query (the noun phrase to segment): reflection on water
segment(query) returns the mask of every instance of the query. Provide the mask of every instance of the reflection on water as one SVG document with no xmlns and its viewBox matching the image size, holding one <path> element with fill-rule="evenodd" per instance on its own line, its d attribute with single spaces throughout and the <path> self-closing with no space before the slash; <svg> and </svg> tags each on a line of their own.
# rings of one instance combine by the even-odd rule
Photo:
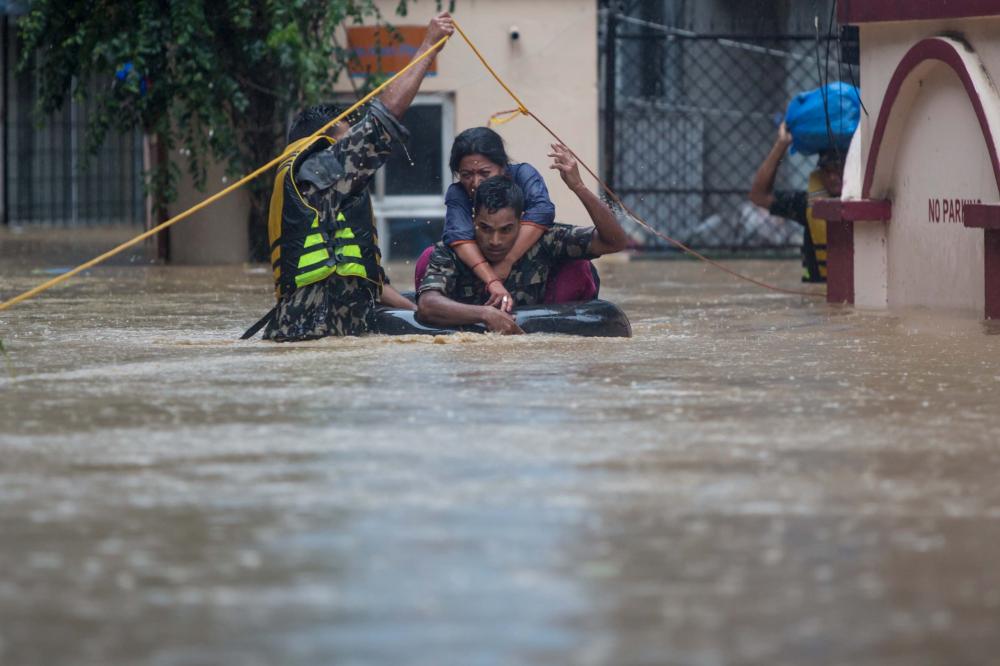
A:
<svg viewBox="0 0 1000 666">
<path fill-rule="evenodd" d="M 0 316 L 0 330 L 13 367 L 0 384 L 0 664 L 319 664 L 986 663 L 999 648 L 1000 576 L 995 565 L 1000 533 L 999 447 L 1000 339 L 981 321 L 916 313 L 866 313 L 769 293 L 687 262 L 631 262 L 604 265 L 605 297 L 620 303 L 633 320 L 633 340 L 479 336 L 333 339 L 295 345 L 234 341 L 268 306 L 267 274 L 257 268 L 104 267 Z M 0 280 L 4 297 L 38 283 L 28 260 L 2 262 Z M 792 262 L 741 262 L 756 276 L 795 287 L 796 267 Z M 394 266 L 396 282 L 405 283 L 406 266 Z"/>
</svg>

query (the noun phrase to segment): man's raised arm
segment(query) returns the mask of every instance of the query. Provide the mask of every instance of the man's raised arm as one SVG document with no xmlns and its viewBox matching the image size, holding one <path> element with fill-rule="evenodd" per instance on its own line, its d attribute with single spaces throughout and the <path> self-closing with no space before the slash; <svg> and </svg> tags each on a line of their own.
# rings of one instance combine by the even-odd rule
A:
<svg viewBox="0 0 1000 666">
<path fill-rule="evenodd" d="M 425 58 L 401 76 L 380 95 L 379 100 L 395 118 L 401 119 L 409 107 L 417 93 L 435 55 Z M 414 56 L 414 60 L 429 50 L 441 39 L 454 33 L 454 24 L 449 12 L 442 12 L 430 21 L 424 40 Z"/>
<path fill-rule="evenodd" d="M 786 124 L 782 122 L 779 128 L 776 140 L 768 155 L 759 167 L 754 176 L 749 197 L 752 203 L 768 210 L 775 202 L 774 185 L 778 168 L 785 154 L 792 142 L 792 137 L 787 128 Z"/>
<path fill-rule="evenodd" d="M 578 197 L 585 207 L 596 228 L 590 243 L 589 251 L 594 255 L 611 254 L 625 249 L 627 242 L 627 235 L 618 222 L 616 217 L 609 207 L 601 201 L 597 195 L 585 186 L 580 175 L 577 161 L 571 152 L 563 144 L 551 144 L 552 152 L 547 156 L 555 158 L 551 169 L 558 170 L 564 182 Z"/>
</svg>

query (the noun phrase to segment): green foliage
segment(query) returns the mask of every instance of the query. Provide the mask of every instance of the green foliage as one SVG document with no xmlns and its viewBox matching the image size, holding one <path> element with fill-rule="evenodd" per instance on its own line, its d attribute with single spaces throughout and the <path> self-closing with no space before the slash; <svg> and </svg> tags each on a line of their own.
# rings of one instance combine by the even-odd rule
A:
<svg viewBox="0 0 1000 666">
<path fill-rule="evenodd" d="M 244 175 L 280 152 L 287 119 L 301 108 L 331 97 L 332 85 L 346 67 L 348 53 L 334 38 L 338 25 L 385 20 L 372 0 L 99 0 L 90 4 L 73 0 L 31 0 L 29 13 L 19 22 L 26 56 L 21 67 L 36 67 L 40 115 L 60 109 L 70 98 L 89 99 L 97 107 L 88 128 L 87 153 L 94 154 L 110 131 L 141 130 L 157 137 L 162 151 L 181 150 L 196 185 L 204 188 L 207 163 L 213 158 L 225 164 L 230 177 Z M 145 177 L 158 208 L 175 198 L 179 170 L 167 159 Z M 261 217 L 268 184 L 259 182 L 250 187 L 256 213 Z M 404 15 L 408 0 L 401 0 L 395 11 Z"/>
</svg>

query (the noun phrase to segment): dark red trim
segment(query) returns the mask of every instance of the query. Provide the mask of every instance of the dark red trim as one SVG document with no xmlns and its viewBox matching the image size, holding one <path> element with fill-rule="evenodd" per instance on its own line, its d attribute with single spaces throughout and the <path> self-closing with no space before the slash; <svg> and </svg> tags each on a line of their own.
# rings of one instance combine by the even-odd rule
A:
<svg viewBox="0 0 1000 666">
<path fill-rule="evenodd" d="M 1000 204 L 964 204 L 962 213 L 964 226 L 970 228 L 982 228 L 984 232 L 984 275 L 985 297 L 984 315 L 986 319 L 1000 319 Z"/>
<path fill-rule="evenodd" d="M 1000 319 L 1000 230 L 986 228 L 984 232 L 984 265 L 985 299 L 984 315 L 986 319 Z"/>
<path fill-rule="evenodd" d="M 827 234 L 827 303 L 854 303 L 854 230 L 853 225 L 845 221 L 828 221 L 826 230 Z"/>
<path fill-rule="evenodd" d="M 965 204 L 962 208 L 963 225 L 972 228 L 980 228 L 992 230 L 1000 230 L 1000 205 L 994 204 Z"/>
<path fill-rule="evenodd" d="M 983 104 L 961 57 L 952 45 L 938 38 L 929 38 L 921 41 L 912 47 L 901 60 L 887 88 L 872 139 L 867 162 L 862 193 L 863 199 L 869 199 L 882 142 L 893 109 L 902 85 L 917 66 L 928 60 L 938 60 L 951 67 L 963 83 L 976 114 L 988 149 L 997 186 L 1000 188 L 1000 158 L 997 154 L 990 127 L 986 118 Z M 906 3 L 912 0 L 899 0 Z"/>
<path fill-rule="evenodd" d="M 827 301 L 831 303 L 854 303 L 855 296 L 854 275 L 854 234 L 853 221 L 876 221 L 887 222 L 891 219 L 892 211 L 891 201 L 885 200 L 866 200 L 844 201 L 837 199 L 819 199 L 812 202 L 812 210 L 815 217 L 827 220 Z"/>
<path fill-rule="evenodd" d="M 891 200 L 865 200 L 843 201 L 839 199 L 819 199 L 812 202 L 813 216 L 832 222 L 878 221 L 887 222 L 891 219 L 892 211 Z"/>
<path fill-rule="evenodd" d="M 841 24 L 849 23 L 854 24 L 873 22 L 964 18 L 1000 15 L 1000 7 L 995 0 L 838 0 L 838 17 Z"/>
</svg>

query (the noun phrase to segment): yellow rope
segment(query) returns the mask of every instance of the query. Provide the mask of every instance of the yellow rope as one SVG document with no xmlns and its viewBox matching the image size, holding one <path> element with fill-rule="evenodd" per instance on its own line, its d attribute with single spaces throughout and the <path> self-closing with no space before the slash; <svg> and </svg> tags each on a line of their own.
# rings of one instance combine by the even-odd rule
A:
<svg viewBox="0 0 1000 666">
<path fill-rule="evenodd" d="M 517 96 L 497 74 L 462 29 L 457 20 L 452 20 L 457 31 L 475 54 L 480 61 L 504 90 L 505 90 L 518 105 L 518 110 L 523 114 L 528 115 L 528 110 Z"/>
<path fill-rule="evenodd" d="M 488 126 L 496 126 L 505 124 L 524 114 L 520 108 L 497 112 L 491 115 L 488 121 Z"/>
<path fill-rule="evenodd" d="M 229 194 L 281 162 L 289 155 L 290 151 L 286 150 L 270 161 L 234 183 L 192 207 L 106 252 L 52 279 L 0 304 L 0 311 L 33 297 L 106 260 L 186 218 Z M 450 37 L 446 35 L 423 54 L 413 60 L 409 64 L 342 113 L 317 130 L 308 138 L 318 136 L 356 110 L 421 61 L 435 54 L 438 50 Z"/>
<path fill-rule="evenodd" d="M 554 138 L 568 149 L 578 162 L 600 185 L 613 201 L 619 205 L 628 215 L 642 226 L 655 235 L 679 248 L 684 252 L 730 275 L 767 289 L 783 293 L 811 297 L 822 297 L 826 295 L 819 292 L 788 289 L 772 285 L 735 271 L 709 258 L 689 247 L 685 244 L 655 229 L 639 216 L 633 212 L 609 186 L 550 128 L 536 115 L 530 111 L 487 62 L 456 21 L 454 21 L 456 30 L 488 71 L 518 105 L 517 112 L 531 117 Z M 517 116 L 513 115 L 497 123 L 506 122 Z"/>
<path fill-rule="evenodd" d="M 0 311 L 33 297 L 106 260 L 190 216 L 239 188 L 284 160 L 290 154 L 287 150 L 264 165 L 196 205 L 103 254 L 69 271 L 0 304 Z M 814 297 L 822 297 L 821 293 L 786 289 L 774 286 L 744 275 L 708 258 L 682 243 L 657 230 L 631 211 L 611 188 L 573 151 L 569 149 L 579 163 L 593 177 L 616 203 L 637 222 L 652 233 L 691 255 L 731 275 L 765 288 L 784 293 Z M 493 69 L 456 21 L 455 28 L 479 60 L 498 83 L 518 105 L 516 112 L 530 116 L 561 144 L 568 145 L 537 116 L 526 107 L 520 99 Z M 446 36 L 433 45 L 428 51 L 411 61 L 408 65 L 338 116 L 316 131 L 311 136 L 319 135 L 367 102 L 420 61 L 434 54 L 450 38 Z M 516 116 L 512 115 L 499 123 L 508 121 Z"/>
</svg>

